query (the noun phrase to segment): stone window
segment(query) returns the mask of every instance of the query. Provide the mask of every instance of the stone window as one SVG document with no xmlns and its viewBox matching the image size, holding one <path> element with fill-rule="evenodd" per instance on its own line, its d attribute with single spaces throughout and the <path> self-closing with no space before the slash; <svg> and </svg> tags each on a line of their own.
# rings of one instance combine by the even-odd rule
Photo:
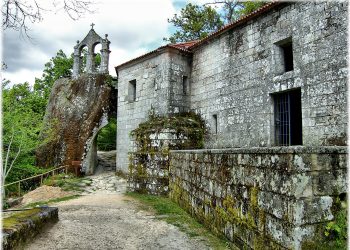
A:
<svg viewBox="0 0 350 250">
<path fill-rule="evenodd" d="M 213 125 L 213 133 L 216 134 L 218 133 L 218 123 L 217 114 L 213 114 L 215 115 L 212 115 Z"/>
<path fill-rule="evenodd" d="M 136 81 L 135 79 L 131 81 L 129 81 L 128 92 L 128 96 L 129 102 L 135 102 L 136 100 Z"/>
<path fill-rule="evenodd" d="M 183 94 L 185 95 L 189 94 L 189 81 L 187 76 L 183 76 L 182 79 L 182 86 Z"/>
<path fill-rule="evenodd" d="M 301 92 L 300 88 L 298 89 L 273 94 L 274 108 L 274 114 L 275 136 L 275 145 L 282 146 L 298 145 L 302 145 L 302 126 L 301 103 Z"/>
<path fill-rule="evenodd" d="M 292 38 L 290 37 L 288 38 L 283 40 L 276 43 L 275 56 L 276 63 L 277 73 L 281 74 L 287 72 L 292 71 L 294 70 L 293 53 L 293 49 Z"/>
</svg>

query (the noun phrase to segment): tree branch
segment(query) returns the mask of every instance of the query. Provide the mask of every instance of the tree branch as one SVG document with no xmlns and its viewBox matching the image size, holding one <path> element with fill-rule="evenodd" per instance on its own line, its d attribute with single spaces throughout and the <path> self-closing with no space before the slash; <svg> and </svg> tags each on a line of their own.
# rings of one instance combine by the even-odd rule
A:
<svg viewBox="0 0 350 250">
<path fill-rule="evenodd" d="M 6 173 L 7 167 L 9 157 L 10 149 L 11 151 L 11 146 L 13 141 L 14 135 L 14 130 L 12 127 L 12 134 L 10 142 L 8 147 L 6 156 L 5 161 L 5 163 L 3 167 L 4 171 L 4 173 Z"/>
<path fill-rule="evenodd" d="M 28 38 L 29 27 L 30 23 L 34 23 L 42 21 L 42 13 L 49 11 L 53 11 L 51 10 L 45 9 L 39 4 L 37 0 L 5 0 L 2 6 L 2 21 L 3 29 L 11 29 L 25 33 Z M 80 18 L 85 12 L 94 13 L 90 8 L 93 4 L 93 0 L 58 0 L 56 3 L 56 0 L 50 0 L 53 4 L 53 10 L 57 12 L 63 9 L 68 15 L 71 19 L 76 20 Z"/>
</svg>

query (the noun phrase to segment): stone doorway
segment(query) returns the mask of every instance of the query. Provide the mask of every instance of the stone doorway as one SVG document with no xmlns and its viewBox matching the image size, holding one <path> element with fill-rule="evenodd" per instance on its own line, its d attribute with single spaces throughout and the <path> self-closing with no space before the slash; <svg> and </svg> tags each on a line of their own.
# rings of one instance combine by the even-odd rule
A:
<svg viewBox="0 0 350 250">
<path fill-rule="evenodd" d="M 94 161 L 94 165 L 92 173 L 97 174 L 108 171 L 116 171 L 116 153 L 117 155 L 116 146 L 116 129 L 117 123 L 116 118 L 110 117 L 107 124 L 98 131 L 94 139 L 93 145 L 95 157 Z"/>
</svg>

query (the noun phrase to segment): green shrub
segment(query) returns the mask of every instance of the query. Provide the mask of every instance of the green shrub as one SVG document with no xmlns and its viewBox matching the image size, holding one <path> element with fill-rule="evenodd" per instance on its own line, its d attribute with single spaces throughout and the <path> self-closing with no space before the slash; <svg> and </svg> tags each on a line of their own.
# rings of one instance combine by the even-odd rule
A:
<svg viewBox="0 0 350 250">
<path fill-rule="evenodd" d="M 115 150 L 116 148 L 116 135 L 117 123 L 116 118 L 110 118 L 108 124 L 100 130 L 97 136 L 97 146 L 98 150 L 106 151 Z"/>
</svg>

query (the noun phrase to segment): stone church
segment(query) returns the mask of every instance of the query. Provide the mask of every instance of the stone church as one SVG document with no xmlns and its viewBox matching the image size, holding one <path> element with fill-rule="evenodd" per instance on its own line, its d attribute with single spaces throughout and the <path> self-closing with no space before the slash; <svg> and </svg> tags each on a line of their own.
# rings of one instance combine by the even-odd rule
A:
<svg viewBox="0 0 350 250">
<path fill-rule="evenodd" d="M 176 44 L 169 44 L 115 67 L 118 76 L 117 151 L 117 168 L 126 172 L 128 167 L 128 152 L 133 150 L 133 142 L 128 134 L 147 118 L 151 109 L 159 115 L 167 115 L 191 110 L 202 115 L 210 129 L 210 134 L 205 147 L 210 149 L 288 146 L 296 145 L 311 146 L 323 146 L 346 145 L 347 139 L 347 60 L 347 1 L 332 2 L 306 2 L 290 3 L 274 2 L 226 26 L 202 40 Z"/>
<path fill-rule="evenodd" d="M 202 40 L 175 44 L 169 44 L 115 67 L 118 78 L 117 137 L 117 170 L 131 174 L 132 189 L 156 194 L 169 192 L 169 196 L 210 229 L 223 235 L 241 249 L 317 249 L 318 240 L 314 238 L 321 226 L 335 218 L 334 208 L 339 200 L 345 201 L 347 191 L 347 130 L 348 122 L 347 99 L 348 52 L 347 48 L 348 24 L 348 1 L 344 1 L 272 2 L 211 34 Z M 138 150 L 130 133 L 149 118 L 150 113 L 165 117 L 191 110 L 200 115 L 209 129 L 204 142 L 204 150 L 171 150 L 164 162 L 161 155 L 147 154 L 137 158 L 128 158 Z M 139 163 L 146 158 L 150 163 Z"/>
</svg>

